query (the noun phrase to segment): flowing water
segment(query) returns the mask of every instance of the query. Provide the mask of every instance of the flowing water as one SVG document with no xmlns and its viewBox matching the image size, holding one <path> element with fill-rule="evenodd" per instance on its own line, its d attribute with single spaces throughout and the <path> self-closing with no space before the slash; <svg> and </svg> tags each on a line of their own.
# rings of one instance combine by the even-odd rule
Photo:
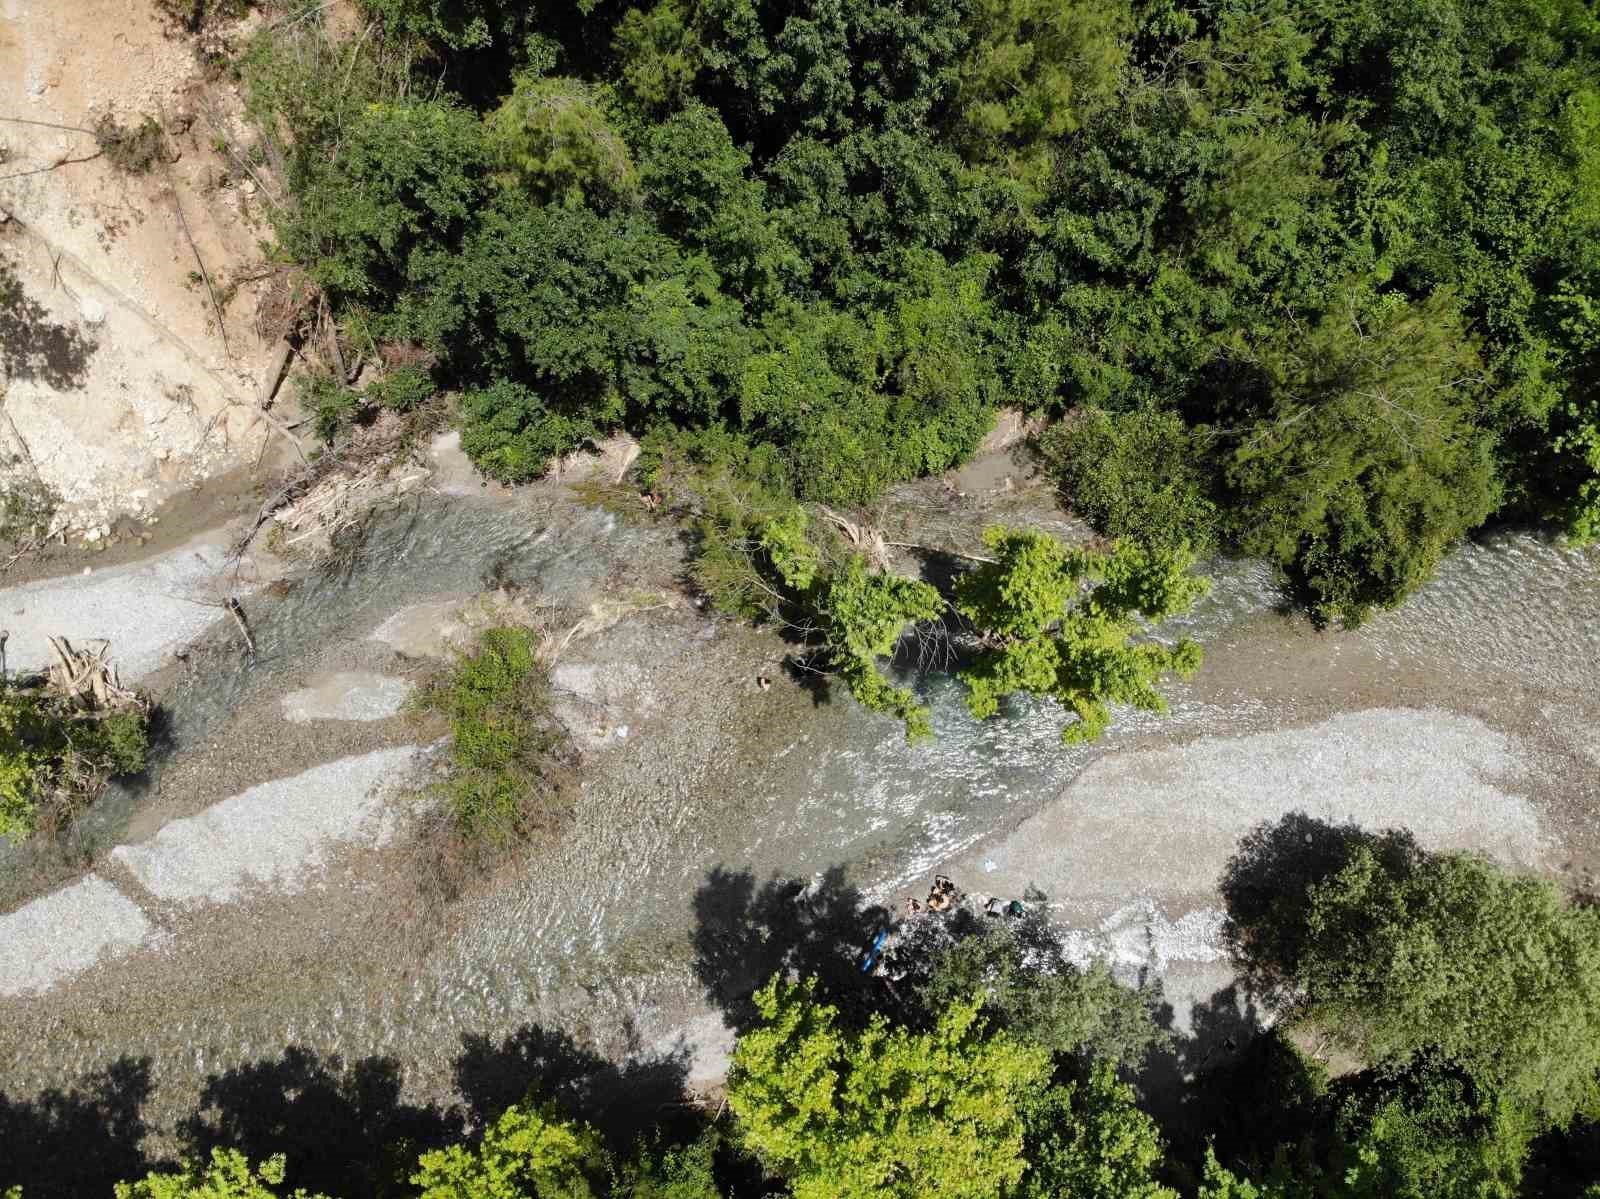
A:
<svg viewBox="0 0 1600 1199">
<path fill-rule="evenodd" d="M 907 673 L 932 706 L 935 742 L 908 748 L 897 726 L 839 697 L 816 696 L 782 681 L 767 694 L 752 685 L 756 673 L 778 673 L 781 642 L 686 608 L 622 623 L 577 649 L 575 660 L 631 693 L 635 725 L 597 730 L 574 828 L 557 845 L 498 877 L 425 929 L 393 911 L 392 861 L 369 862 L 345 884 L 198 917 L 160 951 L 98 971 L 47 999 L 0 1006 L 0 1047 L 13 1093 L 59 1083 L 119 1055 L 150 1056 L 175 1113 L 213 1072 L 298 1045 L 329 1055 L 394 1054 L 418 1095 L 448 1091 L 450 1065 L 468 1036 L 504 1037 L 530 1024 L 574 1026 L 611 1050 L 654 1037 L 699 1009 L 700 988 L 690 968 L 697 919 L 713 904 L 740 901 L 746 882 L 713 871 L 748 871 L 755 887 L 775 873 L 801 878 L 839 866 L 870 896 L 884 898 L 1003 835 L 1059 796 L 1090 761 L 1119 751 L 1307 724 L 1341 712 L 1403 706 L 1467 712 L 1542 751 L 1541 802 L 1550 825 L 1586 854 L 1600 754 L 1600 555 L 1509 533 L 1460 549 L 1413 601 L 1354 632 L 1317 632 L 1282 612 L 1270 572 L 1253 563 L 1212 563 L 1213 590 L 1178 627 L 1207 647 L 1208 665 L 1194 682 L 1172 687 L 1169 714 L 1121 712 L 1112 732 L 1094 746 L 1062 746 L 1059 714 L 1043 704 L 1018 702 L 996 721 L 973 722 L 947 676 Z M 580 610 L 595 594 L 669 588 L 681 553 L 673 531 L 554 498 L 525 495 L 494 503 L 434 498 L 379 522 L 355 557 L 255 609 L 256 662 L 219 659 L 184 676 L 169 698 L 176 757 L 205 742 L 250 744 L 237 713 L 300 685 L 310 667 L 350 651 L 390 615 L 410 605 L 511 579 L 544 603 Z M 96 841 L 109 846 L 123 837 L 138 797 L 126 791 L 100 804 L 93 817 Z"/>
</svg>

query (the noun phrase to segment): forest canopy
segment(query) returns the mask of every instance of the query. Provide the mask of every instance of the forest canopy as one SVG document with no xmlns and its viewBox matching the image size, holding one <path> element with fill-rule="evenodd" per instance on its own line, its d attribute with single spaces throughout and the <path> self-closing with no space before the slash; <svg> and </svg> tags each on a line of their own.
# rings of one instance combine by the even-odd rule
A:
<svg viewBox="0 0 1600 1199">
<path fill-rule="evenodd" d="M 1044 441 L 1068 500 L 1113 536 L 1264 554 L 1321 619 L 1355 621 L 1418 587 L 1451 542 L 1494 519 L 1530 522 L 1579 538 L 1600 532 L 1600 15 L 1581 0 L 933 0 L 926 3 L 718 0 L 533 4 L 503 0 L 363 0 L 370 27 L 338 43 L 313 18 L 267 30 L 242 64 L 252 106 L 289 195 L 275 216 L 283 252 L 306 267 L 352 341 L 426 370 L 431 387 L 459 392 L 464 443 L 482 470 L 509 481 L 537 477 L 553 456 L 617 429 L 679 437 L 714 431 L 737 457 L 763 452 L 799 500 L 860 505 L 896 482 L 947 469 L 971 455 L 1003 406 L 1023 409 L 1081 431 Z M 334 415 L 416 394 L 416 379 L 327 407 Z"/>
</svg>

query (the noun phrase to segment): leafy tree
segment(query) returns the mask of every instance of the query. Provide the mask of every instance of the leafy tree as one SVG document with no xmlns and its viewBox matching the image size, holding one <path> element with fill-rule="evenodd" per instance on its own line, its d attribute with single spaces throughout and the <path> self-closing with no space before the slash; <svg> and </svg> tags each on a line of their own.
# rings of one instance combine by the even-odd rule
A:
<svg viewBox="0 0 1600 1199">
<path fill-rule="evenodd" d="M 1443 1196 L 1477 1199 L 1510 1199 L 1520 1193 L 1522 1166 L 1537 1123 L 1530 1113 L 1505 1098 L 1482 1094 L 1472 1078 L 1448 1064 L 1424 1056 L 1401 1068 L 1383 1067 L 1355 1078 L 1334 1120 L 1345 1168 L 1342 1192 L 1356 1199 L 1426 1199 Z"/>
<path fill-rule="evenodd" d="M 1205 1160 L 1201 1183 L 1197 1191 L 1197 1199 L 1321 1199 L 1314 1186 L 1296 1177 L 1283 1161 L 1275 1163 L 1273 1170 L 1265 1179 L 1259 1182 L 1240 1176 L 1220 1163 L 1214 1152 L 1208 1149 Z"/>
<path fill-rule="evenodd" d="M 807 534 L 809 521 L 805 509 L 796 505 L 764 522 L 759 542 L 783 584 L 799 597 L 820 622 L 820 638 L 833 668 L 865 708 L 893 716 L 905 722 L 908 741 L 929 736 L 928 709 L 917 704 L 911 689 L 891 684 L 877 663 L 880 658 L 892 655 L 907 629 L 916 622 L 936 619 L 943 611 L 943 599 L 932 585 L 893 573 L 870 571 L 860 553 L 850 553 L 836 566 L 830 568 Z"/>
<path fill-rule="evenodd" d="M 1473 426 L 1462 401 L 1483 378 L 1478 360 L 1444 298 L 1420 306 L 1383 302 L 1366 315 L 1352 309 L 1302 332 L 1279 334 L 1247 358 L 1263 377 L 1271 413 L 1244 430 L 1228 468 L 1244 527 L 1240 544 L 1277 560 L 1307 593 L 1318 616 L 1357 624 L 1373 607 L 1393 607 L 1429 576 L 1447 547 L 1493 512 L 1497 496 L 1490 439 Z"/>
<path fill-rule="evenodd" d="M 1253 1181 L 1221 1166 L 1214 1152 L 1208 1151 L 1200 1197 L 1204 1199 L 1418 1199 L 1435 1195 L 1458 1199 L 1508 1199 L 1522 1193 L 1523 1164 L 1537 1121 L 1528 1110 L 1502 1097 L 1484 1094 L 1467 1074 L 1434 1056 L 1424 1056 L 1403 1064 L 1387 1064 L 1341 1079 L 1317 1116 L 1315 1134 L 1298 1147 L 1281 1146 L 1261 1178 Z"/>
<path fill-rule="evenodd" d="M 716 1133 L 707 1132 L 685 1146 L 670 1147 L 641 1145 L 630 1160 L 613 1176 L 611 1194 L 617 1199 L 721 1199 L 722 1193 L 715 1181 L 714 1154 L 719 1141 Z"/>
<path fill-rule="evenodd" d="M 1001 1029 L 1059 1056 L 1078 1055 L 1120 1068 L 1137 1069 L 1151 1051 L 1165 1044 L 1166 1036 L 1156 1023 L 1151 993 L 1119 984 L 1103 961 L 1080 967 L 1066 958 L 1059 931 L 1046 918 L 1041 896 L 1032 896 L 1024 914 L 1001 920 L 982 918 L 922 922 L 904 930 L 885 958 L 891 975 L 906 970 L 905 987 L 915 992 L 919 1006 L 932 1017 L 974 993 L 983 997 L 982 1015 L 990 1028 Z"/>
<path fill-rule="evenodd" d="M 1428 1049 L 1459 1065 L 1478 1087 L 1527 1105 L 1558 1124 L 1595 1098 L 1596 1072 L 1600 1067 L 1594 995 L 1600 992 L 1600 914 L 1566 906 L 1548 881 L 1504 873 L 1485 861 L 1462 855 L 1431 855 L 1401 841 L 1361 837 L 1284 901 L 1238 911 L 1230 899 L 1231 937 L 1246 966 L 1258 977 L 1281 980 L 1295 1016 L 1372 1061 L 1407 1058 Z"/>
<path fill-rule="evenodd" d="M 114 1189 L 116 1199 L 278 1199 L 286 1193 L 274 1189 L 282 1185 L 285 1173 L 285 1160 L 282 1154 L 271 1157 L 255 1168 L 241 1153 L 234 1150 L 213 1149 L 209 1164 L 204 1167 L 189 1162 L 178 1172 L 154 1173 L 139 1181 L 117 1183 Z M 325 1199 L 298 1189 L 293 1192 L 293 1199 Z"/>
<path fill-rule="evenodd" d="M 515 178 L 535 196 L 574 207 L 587 200 L 599 206 L 630 202 L 637 189 L 637 173 L 626 145 L 609 124 L 591 88 L 580 80 L 526 72 L 516 77 L 511 95 L 486 120 L 488 140 Z"/>
<path fill-rule="evenodd" d="M 470 112 L 441 101 L 390 101 L 373 104 L 344 122 L 338 155 L 329 162 L 308 162 L 295 190 L 294 207 L 279 223 L 287 250 L 309 265 L 319 283 L 343 301 L 386 307 L 410 282 L 411 256 L 458 245 L 475 210 L 485 201 L 488 153 L 479 123 Z"/>
<path fill-rule="evenodd" d="M 613 47 L 621 65 L 621 78 L 628 91 L 642 103 L 653 108 L 675 107 L 686 101 L 701 66 L 702 50 L 690 5 L 683 0 L 657 0 L 653 5 L 629 8 L 617 24 Z"/>
<path fill-rule="evenodd" d="M 583 1123 L 562 1117 L 552 1104 L 521 1103 L 508 1109 L 486 1129 L 481 1143 L 471 1147 L 459 1144 L 422 1154 L 410 1182 L 419 1189 L 420 1199 L 597 1199 L 601 1193 L 596 1184 L 604 1165 L 604 1153 L 598 1133 Z"/>
<path fill-rule="evenodd" d="M 1015 1193 L 1021 1199 L 1053 1199 L 1061 1195 L 1076 1199 L 1177 1199 L 1178 1193 L 1154 1180 L 1165 1159 L 1156 1121 L 1137 1107 L 1133 1088 L 1118 1079 L 1111 1063 L 1095 1063 L 1083 1081 L 1050 1088 L 1029 1109 L 1028 1169 Z"/>
<path fill-rule="evenodd" d="M 713 262 L 725 292 L 740 299 L 753 314 L 769 310 L 810 276 L 810 266 L 784 235 L 769 207 L 767 183 L 755 175 L 750 152 L 736 145 L 718 112 L 707 105 L 693 103 L 645 131 L 639 157 L 641 188 L 664 228 L 688 245 L 703 249 Z"/>
<path fill-rule="evenodd" d="M 1559 289 L 1550 301 L 1563 354 L 1571 365 L 1574 383 L 1564 402 L 1551 414 L 1554 437 L 1549 445 L 1555 460 L 1547 476 L 1546 501 L 1557 508 L 1562 525 L 1576 540 L 1591 541 L 1600 537 L 1600 273 L 1596 274 L 1596 283 L 1585 288 L 1575 286 Z"/>
<path fill-rule="evenodd" d="M 824 622 L 823 635 L 833 666 L 855 697 L 866 709 L 890 715 L 905 722 L 908 741 L 931 735 L 927 708 L 918 704 L 909 688 L 892 685 L 878 665 L 878 659 L 892 654 L 907 629 L 916 622 L 936 619 L 944 609 L 938 591 L 926 583 L 891 573 L 870 573 L 859 556 L 853 556 L 818 591 L 817 610 Z"/>
<path fill-rule="evenodd" d="M 1165 546 L 1188 545 L 1201 552 L 1215 545 L 1218 535 L 1218 511 L 1209 494 L 1213 486 L 1208 476 L 1212 451 L 1207 436 L 1189 427 L 1175 414 L 1144 410 L 1118 414 L 1091 407 L 1079 410 L 1051 430 L 1041 441 L 1041 453 L 1053 468 L 1067 503 L 1104 534 Z"/>
<path fill-rule="evenodd" d="M 1071 548 L 1043 533 L 994 527 L 985 532 L 985 542 L 997 558 L 966 575 L 956 585 L 956 608 L 978 628 L 984 644 L 973 666 L 961 673 L 972 714 L 981 719 L 997 714 L 1001 699 L 1018 691 L 1054 698 L 1078 718 L 1063 729 L 1064 742 L 1092 740 L 1108 727 L 1110 701 L 1162 712 L 1166 704 L 1154 684 L 1164 674 L 1192 675 L 1200 663 L 1200 647 L 1186 639 L 1170 647 L 1154 641 L 1131 642 L 1144 622 L 1157 623 L 1187 610 L 1209 584 L 1188 572 L 1192 557 L 1186 549 L 1158 549 L 1120 543 L 1108 553 Z"/>
<path fill-rule="evenodd" d="M 829 137 L 847 134 L 859 126 L 915 127 L 954 86 L 958 53 L 965 41 L 959 5 L 943 0 L 910 8 L 872 0 L 847 5 L 806 0 L 790 5 L 767 5 L 754 0 L 700 0 L 698 14 L 705 64 L 715 79 L 740 97 L 739 108 L 776 126 L 781 136 L 797 132 Z"/>
<path fill-rule="evenodd" d="M 476 49 L 490 45 L 499 37 L 509 37 L 521 24 L 517 11 L 524 6 L 512 0 L 361 0 L 362 6 L 380 18 L 392 34 L 401 34 L 436 42 L 445 49 L 456 51 Z"/>
<path fill-rule="evenodd" d="M 740 1038 L 728 1084 L 729 1105 L 739 1121 L 743 1143 L 789 1182 L 796 1199 L 942 1195 L 957 1199 L 1000 1196 L 1024 1176 L 1022 1107 L 1041 1092 L 1048 1077 L 1048 1054 L 1002 1034 L 985 1037 L 976 998 L 951 1005 L 930 1033 L 913 1033 L 877 1017 L 855 1036 L 837 1029 L 835 1008 L 815 1001 L 813 980 L 793 985 L 774 978 L 755 998 L 765 1024 Z"/>
<path fill-rule="evenodd" d="M 527 482 L 544 474 L 553 460 L 580 448 L 584 441 L 600 433 L 593 422 L 550 409 L 536 393 L 522 385 L 504 380 L 466 393 L 461 400 L 462 447 L 474 464 L 487 475 L 509 483 Z"/>
<path fill-rule="evenodd" d="M 1127 3 L 1082 3 L 1077 0 L 976 0 L 968 17 L 971 43 L 962 59 L 954 104 L 968 152 L 978 157 L 1019 159 L 1035 174 L 1048 168 L 1052 142 L 1078 126 L 1082 112 L 1108 100 L 1119 81 L 1134 20 Z"/>
</svg>

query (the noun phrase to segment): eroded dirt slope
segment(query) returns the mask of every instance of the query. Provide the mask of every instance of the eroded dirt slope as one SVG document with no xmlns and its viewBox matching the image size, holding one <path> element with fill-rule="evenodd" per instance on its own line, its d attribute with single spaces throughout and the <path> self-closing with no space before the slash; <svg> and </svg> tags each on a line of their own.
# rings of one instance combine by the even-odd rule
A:
<svg viewBox="0 0 1600 1199">
<path fill-rule="evenodd" d="M 103 539 L 119 516 L 142 520 L 175 494 L 233 468 L 254 464 L 271 434 L 257 407 L 258 384 L 274 351 L 277 331 L 261 318 L 283 280 L 265 270 L 266 194 L 239 156 L 246 144 L 236 83 L 204 66 L 194 38 L 168 22 L 151 0 L 0 0 L 0 225 L 0 386 L 5 390 L 0 435 L 7 485 L 40 481 L 60 495 L 56 525 L 85 540 Z M 163 151 L 145 174 L 132 174 L 115 166 L 92 132 L 106 117 L 128 130 L 150 117 L 161 125 Z M 243 41 L 257 15 L 208 35 Z"/>
</svg>

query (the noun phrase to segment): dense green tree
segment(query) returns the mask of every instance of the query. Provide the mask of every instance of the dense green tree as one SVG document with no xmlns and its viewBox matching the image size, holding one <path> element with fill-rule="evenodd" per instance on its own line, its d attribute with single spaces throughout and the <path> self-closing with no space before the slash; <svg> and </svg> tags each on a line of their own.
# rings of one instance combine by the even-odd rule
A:
<svg viewBox="0 0 1600 1199">
<path fill-rule="evenodd" d="M 1079 126 L 1082 113 L 1108 101 L 1119 81 L 1133 25 L 1132 8 L 1124 2 L 1084 3 L 1077 0 L 974 0 L 968 19 L 971 43 L 962 60 L 954 104 L 970 156 L 1006 160 L 1015 168 L 1036 175 L 1048 169 L 1052 142 Z"/>
<path fill-rule="evenodd" d="M 1443 297 L 1417 307 L 1395 298 L 1362 312 L 1353 308 L 1322 319 L 1310 329 L 1284 331 L 1262 346 L 1238 351 L 1238 360 L 1258 372 L 1266 395 L 1264 417 L 1240 430 L 1228 466 L 1228 480 L 1237 495 L 1242 546 L 1280 562 L 1322 618 L 1358 623 L 1372 607 L 1393 607 L 1427 578 L 1451 543 L 1487 518 L 1498 500 L 1490 438 L 1474 426 L 1457 397 L 1482 382 L 1481 364 Z"/>
<path fill-rule="evenodd" d="M 929 736 L 928 709 L 918 703 L 911 689 L 891 683 L 878 661 L 893 654 L 903 634 L 916 622 L 937 619 L 944 607 L 937 590 L 924 582 L 889 572 L 869 572 L 860 556 L 851 556 L 842 568 L 831 574 L 816 592 L 816 609 L 824 624 L 823 635 L 832 666 L 857 700 L 869 710 L 886 714 L 905 722 L 908 741 Z"/>
<path fill-rule="evenodd" d="M 638 175 L 625 142 L 611 127 L 592 89 L 581 80 L 526 72 L 515 77 L 513 91 L 486 120 L 486 133 L 496 156 L 531 195 L 572 207 L 589 201 L 599 206 L 626 204 L 635 197 Z"/>
<path fill-rule="evenodd" d="M 468 396 L 462 410 L 483 468 L 523 481 L 551 457 L 617 427 L 725 432 L 778 454 L 795 497 L 837 505 L 870 503 L 893 483 L 955 466 L 975 451 L 998 407 L 1076 414 L 1049 444 L 1085 514 L 1102 528 L 1165 546 L 1219 547 L 1270 557 L 1318 618 L 1352 622 L 1413 592 L 1453 542 L 1498 514 L 1534 519 L 1581 538 L 1600 530 L 1600 408 L 1594 311 L 1600 310 L 1600 19 L 1578 0 L 1182 0 L 1094 5 L 1074 0 L 941 0 L 909 7 L 884 0 L 590 0 L 568 7 L 485 0 L 362 0 L 373 21 L 351 42 L 334 41 L 318 13 L 266 26 L 242 63 L 263 169 L 281 177 L 271 208 L 280 241 L 364 349 L 417 341 L 437 357 L 430 381 Z M 333 437 L 349 425 L 332 404 L 320 426 Z"/>
<path fill-rule="evenodd" d="M 1208 1152 L 1199 1199 L 1483 1199 L 1509 1199 L 1520 1194 L 1524 1161 L 1538 1121 L 1528 1110 L 1502 1097 L 1483 1093 L 1466 1073 L 1430 1055 L 1402 1064 L 1387 1064 L 1343 1078 L 1316 1116 L 1315 1134 L 1299 1147 L 1282 1146 L 1259 1178 L 1250 1178 L 1247 1171 L 1226 1169 Z"/>
<path fill-rule="evenodd" d="M 891 974 L 905 973 L 900 985 L 915 992 L 919 1006 L 932 1016 L 971 994 L 983 996 L 982 1015 L 991 1028 L 1006 1030 L 1061 1057 L 1078 1056 L 1134 1071 L 1140 1067 L 1152 1051 L 1166 1044 L 1167 1036 L 1156 1022 L 1154 994 L 1119 983 L 1103 961 L 1080 966 L 1067 959 L 1058 931 L 1047 918 L 1042 896 L 1032 896 L 1023 914 L 999 920 L 985 918 L 919 923 L 907 928 L 889 951 L 885 963 Z"/>
<path fill-rule="evenodd" d="M 156 1172 L 139 1181 L 118 1183 L 115 1188 L 115 1199 L 291 1199 L 291 1193 L 279 1190 L 285 1176 L 285 1160 L 282 1154 L 270 1158 L 255 1168 L 241 1153 L 234 1150 L 215 1149 L 205 1167 L 190 1162 L 177 1172 Z M 292 1194 L 292 1199 L 318 1199 L 297 1188 Z"/>
<path fill-rule="evenodd" d="M 755 996 L 764 1024 L 740 1038 L 728 1084 L 729 1105 L 738 1120 L 743 1142 L 771 1169 L 786 1178 L 796 1199 L 861 1199 L 890 1196 L 918 1199 L 934 1193 L 953 1199 L 997 1199 L 1024 1175 L 1022 1109 L 1043 1090 L 1048 1074 L 1047 1052 L 1000 1034 L 985 1036 L 977 998 L 950 1005 L 930 1033 L 913 1033 L 876 1016 L 864 1031 L 853 1035 L 838 1028 L 835 1008 L 816 1001 L 812 980 L 794 985 L 775 979 Z"/>
<path fill-rule="evenodd" d="M 476 49 L 490 45 L 498 38 L 511 37 L 526 19 L 520 10 L 527 6 L 515 0 L 360 0 L 361 6 L 381 19 L 389 32 L 438 43 L 442 48 L 455 51 Z"/>
<path fill-rule="evenodd" d="M 1200 553 L 1215 546 L 1218 535 L 1218 510 L 1211 496 L 1215 482 L 1209 478 L 1211 450 L 1207 436 L 1190 428 L 1175 414 L 1141 409 L 1125 413 L 1111 413 L 1091 406 L 1073 413 L 1041 438 L 1040 451 L 1055 474 L 1067 504 L 1104 534 L 1167 545 L 1187 544 Z"/>
<path fill-rule="evenodd" d="M 1343 1190 L 1352 1199 L 1511 1199 L 1519 1193 L 1523 1162 L 1537 1124 L 1531 1113 L 1505 1098 L 1481 1094 L 1472 1077 L 1446 1063 L 1424 1056 L 1401 1067 L 1382 1067 L 1349 1081 L 1334 1123 L 1345 1168 Z"/>
<path fill-rule="evenodd" d="M 993 527 L 985 533 L 986 544 L 996 557 L 958 580 L 955 607 L 978 629 L 983 645 L 973 665 L 960 673 L 974 717 L 993 717 L 1004 698 L 1019 691 L 1055 699 L 1077 718 L 1062 729 L 1064 742 L 1089 741 L 1104 731 L 1110 720 L 1109 703 L 1123 703 L 1155 712 L 1166 708 L 1155 682 L 1171 672 L 1187 678 L 1200 666 L 1200 647 L 1188 639 L 1169 646 L 1154 640 L 1131 640 L 1149 626 L 1186 611 L 1210 584 L 1188 571 L 1193 558 L 1186 549 L 1147 548 L 1132 542 L 1119 544 L 1107 553 L 1069 547 L 1044 533 Z"/>
<path fill-rule="evenodd" d="M 385 308 L 410 284 L 411 256 L 458 246 L 486 194 L 489 151 L 475 116 L 444 101 L 401 101 L 374 103 L 343 124 L 338 155 L 330 162 L 307 163 L 294 198 L 294 220 L 286 226 L 286 249 L 307 264 L 319 283 L 342 301 Z"/>
<path fill-rule="evenodd" d="M 683 0 L 657 0 L 653 5 L 629 8 L 617 24 L 614 45 L 623 84 L 638 101 L 650 108 L 671 108 L 686 101 L 702 64 L 702 50 L 691 5 Z"/>
<path fill-rule="evenodd" d="M 735 145 L 717 110 L 701 104 L 692 104 L 645 131 L 640 157 L 641 185 L 662 226 L 685 243 L 703 249 L 715 264 L 725 291 L 743 301 L 754 313 L 768 310 L 809 277 L 809 265 L 783 235 L 768 207 L 766 182 L 754 177 L 749 152 Z"/>
<path fill-rule="evenodd" d="M 1567 906 L 1547 881 L 1508 873 L 1472 856 L 1427 854 L 1404 840 L 1352 835 L 1345 847 L 1292 890 L 1261 904 L 1230 899 L 1231 936 L 1247 968 L 1288 1004 L 1293 1015 L 1372 1062 L 1403 1060 L 1427 1050 L 1459 1065 L 1479 1088 L 1521 1103 L 1558 1124 L 1595 1099 L 1600 1057 L 1600 913 Z"/>
<path fill-rule="evenodd" d="M 1177 1199 L 1178 1192 L 1155 1181 L 1164 1159 L 1162 1140 L 1155 1121 L 1137 1106 L 1134 1088 L 1119 1080 L 1110 1063 L 1096 1063 L 1082 1081 L 1048 1089 L 1028 1113 L 1027 1171 L 1014 1194 L 1020 1199 Z"/>
<path fill-rule="evenodd" d="M 777 139 L 763 127 L 767 146 L 797 131 L 833 138 L 860 126 L 912 128 L 925 119 L 955 86 L 958 56 L 966 41 L 960 4 L 943 0 L 911 7 L 869 0 L 848 4 L 801 0 L 793 4 L 771 5 L 752 0 L 701 0 L 698 6 L 704 62 L 715 80 L 740 96 L 739 109 L 776 127 Z"/>
<path fill-rule="evenodd" d="M 613 1172 L 611 1192 L 613 1199 L 722 1199 L 723 1194 L 716 1183 L 714 1157 L 718 1142 L 716 1133 L 706 1133 L 685 1146 L 641 1145 L 620 1169 Z"/>
<path fill-rule="evenodd" d="M 597 1182 L 604 1168 L 604 1152 L 598 1133 L 583 1123 L 563 1117 L 552 1105 L 525 1103 L 508 1108 L 485 1131 L 481 1142 L 472 1146 L 457 1144 L 422 1154 L 411 1183 L 419 1189 L 419 1199 L 597 1199 L 603 1193 Z"/>
</svg>

